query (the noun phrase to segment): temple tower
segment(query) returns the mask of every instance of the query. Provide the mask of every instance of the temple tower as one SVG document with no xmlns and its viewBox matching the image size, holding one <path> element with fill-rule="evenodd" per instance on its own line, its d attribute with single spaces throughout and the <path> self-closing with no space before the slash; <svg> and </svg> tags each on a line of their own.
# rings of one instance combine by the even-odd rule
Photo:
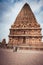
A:
<svg viewBox="0 0 43 65">
<path fill-rule="evenodd" d="M 11 25 L 9 37 L 9 44 L 16 45 L 31 45 L 29 46 L 36 45 L 41 45 L 42 43 L 41 44 L 42 38 L 42 37 L 40 25 L 37 21 L 29 5 L 27 3 L 25 4 L 24 5 L 17 17 L 14 23 L 12 24 L 14 25 Z"/>
</svg>

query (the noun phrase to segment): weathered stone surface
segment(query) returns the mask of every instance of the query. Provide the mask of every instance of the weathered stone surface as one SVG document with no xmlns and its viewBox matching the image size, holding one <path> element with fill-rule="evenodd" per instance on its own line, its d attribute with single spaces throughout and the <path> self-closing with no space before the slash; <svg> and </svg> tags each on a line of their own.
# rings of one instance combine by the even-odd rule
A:
<svg viewBox="0 0 43 65">
<path fill-rule="evenodd" d="M 36 19 L 29 5 L 26 3 L 21 10 L 16 19 L 14 23 L 11 27 L 9 37 L 9 43 L 13 45 L 41 45 L 42 43 L 41 44 L 42 38 L 42 37 L 40 25 L 36 20 Z"/>
</svg>

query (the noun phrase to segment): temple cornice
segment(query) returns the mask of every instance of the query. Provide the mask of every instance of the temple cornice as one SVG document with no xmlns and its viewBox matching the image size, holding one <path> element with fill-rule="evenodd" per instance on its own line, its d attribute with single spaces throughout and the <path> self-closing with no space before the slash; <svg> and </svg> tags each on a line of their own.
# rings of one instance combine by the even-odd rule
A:
<svg viewBox="0 0 43 65">
<path fill-rule="evenodd" d="M 43 37 L 42 35 L 9 35 L 9 37 Z"/>
<path fill-rule="evenodd" d="M 36 30 L 41 30 L 43 28 L 11 28 L 8 30 L 33 30 L 31 29 Z"/>
</svg>

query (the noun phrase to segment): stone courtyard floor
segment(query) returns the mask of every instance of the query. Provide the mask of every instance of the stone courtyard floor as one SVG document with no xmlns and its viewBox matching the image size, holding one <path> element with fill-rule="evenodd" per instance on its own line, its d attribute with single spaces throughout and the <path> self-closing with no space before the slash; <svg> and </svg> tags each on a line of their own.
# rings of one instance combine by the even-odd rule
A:
<svg viewBox="0 0 43 65">
<path fill-rule="evenodd" d="M 13 49 L 0 49 L 0 65 L 43 65 L 43 51 L 39 51 L 31 50 L 18 50 L 17 52 L 13 52 Z"/>
</svg>

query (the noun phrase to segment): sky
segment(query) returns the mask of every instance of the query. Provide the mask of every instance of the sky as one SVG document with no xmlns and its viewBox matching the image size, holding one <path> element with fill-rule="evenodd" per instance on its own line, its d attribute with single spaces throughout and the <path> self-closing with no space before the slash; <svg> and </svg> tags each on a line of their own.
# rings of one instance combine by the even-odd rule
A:
<svg viewBox="0 0 43 65">
<path fill-rule="evenodd" d="M 0 0 L 0 41 L 3 41 L 1 40 L 5 38 L 8 43 L 8 38 L 9 40 L 8 36 L 10 31 L 9 30 L 12 24 L 14 23 L 17 16 L 20 11 L 25 3 L 27 2 L 30 6 L 34 14 L 36 19 L 37 19 L 37 21 L 41 26 L 42 30 L 41 34 L 42 33 L 43 36 L 43 0 Z M 43 40 L 43 39 L 42 38 L 42 40 Z"/>
</svg>

